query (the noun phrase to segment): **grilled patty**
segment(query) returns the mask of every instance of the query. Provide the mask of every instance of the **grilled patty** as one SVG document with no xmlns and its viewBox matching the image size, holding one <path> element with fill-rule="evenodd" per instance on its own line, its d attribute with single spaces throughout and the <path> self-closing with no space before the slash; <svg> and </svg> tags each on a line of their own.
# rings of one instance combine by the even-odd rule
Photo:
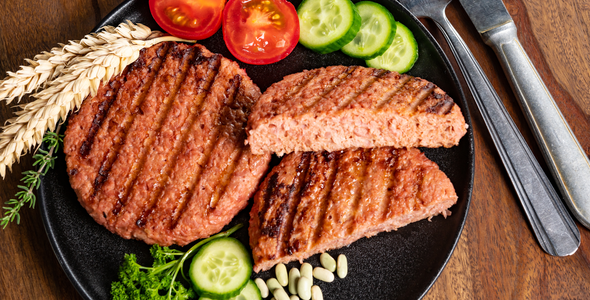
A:
<svg viewBox="0 0 590 300">
<path fill-rule="evenodd" d="M 389 147 L 368 149 L 351 149 L 333 152 L 298 152 L 287 155 L 267 176 L 255 196 L 250 216 L 249 236 L 256 272 L 268 269 L 279 262 L 300 261 L 314 254 L 345 246 L 363 237 L 370 237 L 380 232 L 394 230 L 413 222 L 440 214 L 449 215 L 448 208 L 457 202 L 457 196 L 451 182 L 438 166 L 417 149 L 396 149 Z"/>
<path fill-rule="evenodd" d="M 253 152 L 258 154 L 272 152 L 281 155 L 295 151 L 333 151 L 359 147 L 368 148 L 386 146 L 392 146 L 397 148 L 412 147 L 450 147 L 458 144 L 460 139 L 466 132 L 467 125 L 459 108 L 447 94 L 435 85 L 423 79 L 388 71 L 356 66 L 331 66 L 290 75 L 268 88 L 254 107 L 248 122 L 248 142 Z"/>
<path fill-rule="evenodd" d="M 119 75 L 100 87 L 97 95 L 85 101 L 79 111 L 70 118 L 64 141 L 64 148 L 71 185 L 76 192 L 80 202 L 94 219 L 111 231 L 125 238 L 134 238 L 161 245 L 186 244 L 220 231 L 247 203 L 268 167 L 270 155 L 254 155 L 244 142 L 246 135 L 245 128 L 249 112 L 260 95 L 259 89 L 237 64 L 198 45 L 192 46 L 174 43 L 162 43 L 143 50 L 139 58 Z"/>
</svg>

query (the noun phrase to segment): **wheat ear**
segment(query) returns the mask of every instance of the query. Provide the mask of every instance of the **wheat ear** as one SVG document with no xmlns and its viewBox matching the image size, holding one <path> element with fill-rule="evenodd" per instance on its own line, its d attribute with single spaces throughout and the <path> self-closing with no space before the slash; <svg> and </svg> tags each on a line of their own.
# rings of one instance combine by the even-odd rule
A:
<svg viewBox="0 0 590 300">
<path fill-rule="evenodd" d="M 20 99 L 23 95 L 41 89 L 32 95 L 35 101 L 17 106 L 22 110 L 16 111 L 16 117 L 9 119 L 0 134 L 0 176 L 4 177 L 8 169 L 32 148 L 40 144 L 47 129 L 53 131 L 60 119 L 65 120 L 69 112 L 79 107 L 88 95 L 95 96 L 101 81 L 107 82 L 113 76 L 118 74 L 128 65 L 137 59 L 140 50 L 163 41 L 176 41 L 193 42 L 170 36 L 163 36 L 160 32 L 152 31 L 145 25 L 128 22 L 115 27 L 105 26 L 100 32 L 87 35 L 84 39 L 67 44 L 36 56 L 34 60 L 27 60 L 29 66 L 23 67 L 15 73 L 8 72 L 8 78 L 0 83 L 0 100 L 4 99 L 9 103 L 16 98 Z"/>
</svg>

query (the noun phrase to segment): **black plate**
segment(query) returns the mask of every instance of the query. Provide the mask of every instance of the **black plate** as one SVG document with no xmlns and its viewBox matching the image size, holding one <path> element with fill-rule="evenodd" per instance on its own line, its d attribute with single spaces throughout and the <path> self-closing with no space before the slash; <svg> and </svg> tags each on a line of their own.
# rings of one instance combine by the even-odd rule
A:
<svg viewBox="0 0 590 300">
<path fill-rule="evenodd" d="M 331 283 L 317 283 L 321 288 L 326 299 L 419 299 L 427 292 L 446 264 L 459 238 L 468 211 L 473 183 L 474 165 L 473 135 L 470 127 L 468 133 L 460 142 L 459 146 L 448 149 L 422 149 L 430 159 L 436 162 L 452 181 L 459 197 L 457 204 L 451 208 L 452 215 L 446 219 L 441 216 L 434 217 L 430 222 L 425 220 L 411 224 L 395 232 L 383 233 L 369 239 L 364 238 L 347 247 L 329 252 L 334 256 L 343 253 L 348 257 L 350 271 L 349 276 Z M 80 205 L 69 183 L 64 156 L 61 150 L 56 165 L 43 179 L 40 194 L 40 210 L 48 236 L 57 257 L 66 274 L 82 296 L 87 299 L 109 299 L 110 283 L 116 279 L 118 267 L 125 253 L 136 253 L 141 264 L 150 265 L 149 246 L 140 241 L 126 240 L 112 234 L 93 220 Z M 409 74 L 422 77 L 438 85 L 457 101 L 465 116 L 467 123 L 471 125 L 466 103 L 460 86 L 447 58 L 433 38 L 416 18 L 394 0 L 378 1 L 389 9 L 397 20 L 408 26 L 415 36 L 419 45 L 419 59 Z M 240 65 L 263 91 L 271 84 L 294 72 L 332 65 L 365 65 L 362 61 L 350 58 L 338 51 L 327 55 L 319 55 L 299 45 L 289 57 L 275 64 L 263 66 Z M 154 29 L 160 29 L 150 15 L 147 1 L 131 0 L 120 5 L 97 26 L 116 25 L 126 20 L 143 23 Z M 212 37 L 199 42 L 212 51 L 233 59 L 224 44 L 220 31 Z M 239 214 L 230 225 L 240 222 L 248 224 L 248 208 Z M 243 228 L 234 235 L 248 246 L 247 229 Z M 319 265 L 317 255 L 307 260 L 315 266 Z M 273 275 L 267 271 L 257 275 L 265 279 Z M 301 1 L 293 1 L 296 7 Z M 292 262 L 288 267 L 298 265 Z"/>
</svg>

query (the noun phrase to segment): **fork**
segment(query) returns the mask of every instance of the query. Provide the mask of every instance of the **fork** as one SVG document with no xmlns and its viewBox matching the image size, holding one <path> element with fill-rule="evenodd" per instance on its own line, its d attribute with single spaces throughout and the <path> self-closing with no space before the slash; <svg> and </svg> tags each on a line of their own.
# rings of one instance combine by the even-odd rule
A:
<svg viewBox="0 0 590 300">
<path fill-rule="evenodd" d="M 501 159 L 504 165 L 533 230 L 542 249 L 553 256 L 566 256 L 575 253 L 580 243 L 580 233 L 564 205 L 517 128 L 490 82 L 466 45 L 447 18 L 444 11 L 451 0 L 397 0 L 417 17 L 427 17 L 435 21 L 447 41 L 452 52 L 456 59 Z"/>
</svg>

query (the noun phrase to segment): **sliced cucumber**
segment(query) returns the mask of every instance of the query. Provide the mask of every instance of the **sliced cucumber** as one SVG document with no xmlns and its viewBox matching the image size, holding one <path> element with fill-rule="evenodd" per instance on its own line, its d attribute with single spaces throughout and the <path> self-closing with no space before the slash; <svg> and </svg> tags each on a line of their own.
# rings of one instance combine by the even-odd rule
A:
<svg viewBox="0 0 590 300">
<path fill-rule="evenodd" d="M 361 18 L 355 5 L 349 0 L 304 0 L 299 6 L 297 10 L 300 23 L 300 38 L 299 42 L 306 47 L 320 53 L 325 54 L 338 50 L 351 41 L 356 36 L 361 24 Z"/>
<path fill-rule="evenodd" d="M 396 22 L 397 27 L 396 34 L 392 43 L 387 51 L 382 55 L 370 60 L 365 61 L 369 67 L 384 69 L 401 73 L 409 71 L 417 60 L 418 56 L 418 48 L 417 43 L 411 31 L 404 25 L 398 22 Z"/>
<path fill-rule="evenodd" d="M 362 1 L 355 4 L 358 10 L 362 20 L 360 30 L 352 41 L 344 46 L 341 50 L 346 54 L 352 57 L 368 60 L 381 55 L 389 48 L 394 38 L 396 30 L 396 23 L 392 14 L 383 6 L 374 2 L 368 1 Z"/>
<path fill-rule="evenodd" d="M 252 279 L 250 279 L 242 290 L 239 295 L 236 296 L 229 299 L 230 300 L 261 300 L 262 298 L 261 294 L 258 288 L 255 283 Z M 200 297 L 199 300 L 213 300 L 215 299 L 204 297 Z"/>
<path fill-rule="evenodd" d="M 238 295 L 245 286 L 251 276 L 252 270 L 252 266 L 249 253 L 243 245 L 235 238 L 227 237 L 214 240 L 202 247 L 194 257 L 190 267 L 189 276 L 196 291 L 200 296 L 215 299 L 228 299 Z"/>
</svg>

